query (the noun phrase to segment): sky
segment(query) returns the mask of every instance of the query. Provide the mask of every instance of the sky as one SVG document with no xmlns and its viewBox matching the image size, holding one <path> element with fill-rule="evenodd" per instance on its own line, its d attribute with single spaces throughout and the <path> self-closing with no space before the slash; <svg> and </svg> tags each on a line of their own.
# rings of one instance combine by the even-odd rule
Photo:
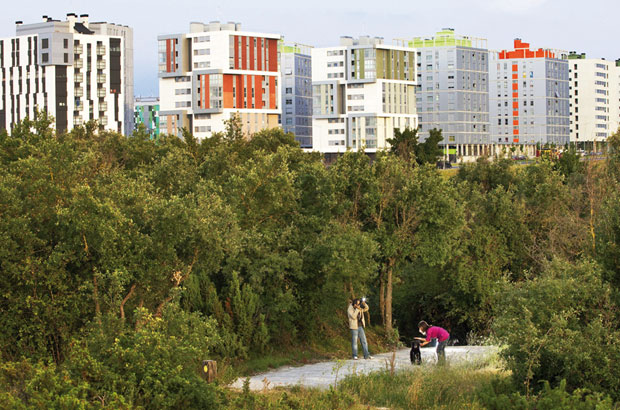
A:
<svg viewBox="0 0 620 410">
<path fill-rule="evenodd" d="M 383 37 L 390 45 L 393 38 L 428 37 L 443 28 L 454 28 L 457 34 L 488 39 L 488 48 L 494 50 L 511 48 L 516 37 L 531 44 L 533 48 L 545 47 L 569 51 L 585 52 L 588 57 L 612 60 L 620 58 L 620 2 L 616 0 L 425 0 L 398 1 L 390 0 L 313 0 L 309 1 L 259 0 L 152 0 L 148 1 L 136 0 L 30 0 L 26 6 L 21 2 L 4 0 L 0 17 L 0 38 L 15 35 L 15 21 L 21 20 L 26 24 L 40 21 L 43 14 L 63 21 L 68 13 L 89 14 L 91 21 L 104 21 L 131 26 L 134 31 L 135 96 L 158 96 L 157 61 L 157 35 L 188 32 L 190 21 L 210 22 L 215 20 L 241 22 L 243 30 L 282 34 L 286 41 L 321 47 L 338 45 L 340 36 L 355 36 L 366 35 Z"/>
</svg>

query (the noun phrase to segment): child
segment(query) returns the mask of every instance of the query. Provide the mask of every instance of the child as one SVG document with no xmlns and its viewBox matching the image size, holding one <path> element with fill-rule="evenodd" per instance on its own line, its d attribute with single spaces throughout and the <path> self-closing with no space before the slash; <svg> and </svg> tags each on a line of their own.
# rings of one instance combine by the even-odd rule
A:
<svg viewBox="0 0 620 410">
<path fill-rule="evenodd" d="M 444 329 L 440 327 L 436 326 L 429 326 L 427 322 L 421 320 L 418 325 L 419 331 L 427 338 L 414 338 L 421 341 L 423 341 L 420 345 L 422 347 L 429 344 L 433 339 L 437 340 L 436 350 L 437 362 L 438 365 L 442 365 L 445 364 L 445 348 L 449 340 L 450 336 L 448 332 Z"/>
</svg>

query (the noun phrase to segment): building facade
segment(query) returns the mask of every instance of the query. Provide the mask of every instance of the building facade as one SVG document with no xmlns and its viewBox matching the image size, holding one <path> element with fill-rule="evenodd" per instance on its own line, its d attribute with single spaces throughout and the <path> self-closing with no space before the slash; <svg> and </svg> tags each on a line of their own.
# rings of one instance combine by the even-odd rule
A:
<svg viewBox="0 0 620 410">
<path fill-rule="evenodd" d="M 592 149 L 595 143 L 604 142 L 611 135 L 617 131 L 620 124 L 620 68 L 613 62 L 600 59 L 588 59 L 585 54 L 579 54 L 571 52 L 568 57 L 569 61 L 570 83 L 570 141 L 580 148 Z"/>
<path fill-rule="evenodd" d="M 312 47 L 299 44 L 288 44 L 280 43 L 280 66 L 282 81 L 282 107 L 281 124 L 285 132 L 293 133 L 302 148 L 312 148 L 312 84 L 311 51 Z"/>
<path fill-rule="evenodd" d="M 419 122 L 419 132 L 420 140 L 425 140 L 433 128 L 442 130 L 443 140 L 440 144 L 444 145 L 453 162 L 457 157 L 479 155 L 487 148 L 490 141 L 489 116 L 489 54 L 486 40 L 472 37 L 457 36 L 453 29 L 444 29 L 431 38 L 416 38 L 406 43 L 417 50 L 417 82 L 416 99 Z"/>
<path fill-rule="evenodd" d="M 393 138 L 395 129 L 417 128 L 418 124 L 415 96 L 416 76 L 416 49 L 401 46 L 385 45 L 382 38 L 361 37 L 357 39 L 342 36 L 340 47 L 316 48 L 312 50 L 313 110 L 313 149 L 325 153 L 341 153 L 350 149 L 374 152 L 390 147 L 386 140 Z"/>
<path fill-rule="evenodd" d="M 498 144 L 521 145 L 549 145 L 562 146 L 570 141 L 570 118 L 569 73 L 567 55 L 560 52 L 548 49 L 530 50 L 529 44 L 517 39 L 514 42 L 514 50 L 493 53 L 490 68 L 490 80 L 491 142 Z"/>
<path fill-rule="evenodd" d="M 160 129 L 162 133 L 180 135 L 184 127 L 199 139 L 211 137 L 214 132 L 225 131 L 225 120 L 236 114 L 241 120 L 243 132 L 248 136 L 263 129 L 277 127 L 280 110 L 280 75 L 278 65 L 278 42 L 282 36 L 275 34 L 257 33 L 241 31 L 241 24 L 212 22 L 207 24 L 190 22 L 190 32 L 185 34 L 175 34 L 159 36 L 159 82 L 160 104 Z"/>
<path fill-rule="evenodd" d="M 134 104 L 134 129 L 137 130 L 140 125 L 144 125 L 146 131 L 152 138 L 156 138 L 160 133 L 159 111 L 160 107 L 159 102 L 159 98 L 155 97 L 144 97 L 140 98 L 136 98 Z"/>
<path fill-rule="evenodd" d="M 90 23 L 88 15 L 69 13 L 65 21 L 55 20 L 45 15 L 41 23 L 25 24 L 16 21 L 16 36 L 0 39 L 0 67 L 2 79 L 0 105 L 0 130 L 5 130 L 9 133 L 17 123 L 27 117 L 33 118 L 36 110 L 44 111 L 55 118 L 54 125 L 57 133 L 65 132 L 90 120 L 96 120 L 103 128 L 130 134 L 133 128 L 133 33 L 130 27 L 102 22 Z"/>
</svg>

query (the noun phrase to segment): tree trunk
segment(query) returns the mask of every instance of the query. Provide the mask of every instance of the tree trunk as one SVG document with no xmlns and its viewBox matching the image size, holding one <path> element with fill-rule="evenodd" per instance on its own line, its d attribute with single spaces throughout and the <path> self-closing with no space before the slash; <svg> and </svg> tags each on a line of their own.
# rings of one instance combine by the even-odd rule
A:
<svg viewBox="0 0 620 410">
<path fill-rule="evenodd" d="M 385 325 L 385 330 L 389 335 L 392 331 L 392 291 L 393 273 L 394 259 L 390 258 L 388 261 L 387 280 L 386 286 L 385 309 L 385 318 L 386 316 Z"/>
<path fill-rule="evenodd" d="M 380 305 L 381 321 L 382 325 L 385 326 L 386 321 L 385 312 L 385 274 L 383 270 L 381 270 L 380 277 L 380 293 L 379 298 L 380 296 L 379 305 Z"/>
<path fill-rule="evenodd" d="M 95 312 L 97 317 L 99 318 L 101 313 L 99 300 L 98 293 L 98 286 L 97 277 L 96 273 L 93 277 L 93 296 L 95 303 Z"/>
</svg>

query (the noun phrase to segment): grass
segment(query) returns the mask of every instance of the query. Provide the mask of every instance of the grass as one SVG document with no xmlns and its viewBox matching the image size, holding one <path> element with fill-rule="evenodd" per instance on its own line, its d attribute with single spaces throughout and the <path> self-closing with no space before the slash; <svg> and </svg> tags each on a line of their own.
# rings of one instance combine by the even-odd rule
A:
<svg viewBox="0 0 620 410">
<path fill-rule="evenodd" d="M 257 409 L 261 408 L 280 409 L 375 409 L 381 408 L 398 409 L 478 409 L 485 408 L 479 397 L 480 391 L 492 389 L 492 385 L 508 381 L 509 373 L 496 368 L 491 362 L 481 364 L 473 364 L 438 367 L 431 366 L 413 367 L 411 371 L 402 371 L 392 374 L 388 371 L 348 377 L 340 382 L 337 389 L 321 390 L 298 387 L 265 391 L 257 394 L 248 391 L 233 393 L 231 401 L 238 408 Z"/>
<path fill-rule="evenodd" d="M 287 348 L 283 347 L 259 354 L 252 355 L 249 359 L 228 364 L 224 363 L 219 371 L 229 375 L 226 379 L 247 376 L 268 371 L 283 366 L 299 366 L 323 361 L 349 358 L 351 354 L 350 335 L 346 328 L 340 331 L 326 330 L 321 339 L 310 342 L 304 345 Z M 366 328 L 366 333 L 371 353 L 375 354 L 390 351 L 391 347 L 386 337 L 383 329 L 379 326 Z"/>
</svg>

